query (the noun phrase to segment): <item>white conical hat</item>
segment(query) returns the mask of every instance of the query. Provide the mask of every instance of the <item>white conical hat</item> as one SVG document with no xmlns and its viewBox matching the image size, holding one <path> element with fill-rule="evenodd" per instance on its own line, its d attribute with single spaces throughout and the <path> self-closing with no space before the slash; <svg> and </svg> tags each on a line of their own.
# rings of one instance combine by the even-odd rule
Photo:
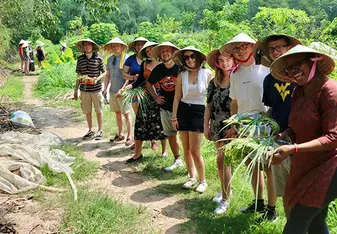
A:
<svg viewBox="0 0 337 234">
<path fill-rule="evenodd" d="M 114 38 L 108 42 L 102 47 L 106 50 L 108 49 L 106 48 L 110 45 L 115 44 L 121 44 L 123 48 L 122 50 L 125 50 L 127 48 L 127 44 L 119 38 L 117 37 Z"/>
<path fill-rule="evenodd" d="M 296 38 L 285 34 L 271 34 L 258 41 L 254 46 L 253 48 L 254 56 L 256 61 L 261 60 L 261 64 L 267 67 L 271 67 L 270 66 L 273 61 L 269 54 L 268 47 L 268 41 L 270 37 L 277 36 L 281 36 L 288 37 L 290 42 L 290 45 L 293 47 L 299 44 L 303 44 Z"/>
<path fill-rule="evenodd" d="M 290 49 L 289 51 L 278 58 L 271 64 L 271 73 L 273 77 L 281 81 L 286 82 L 294 82 L 288 79 L 287 79 L 284 65 L 285 59 L 289 57 L 290 56 L 297 54 L 315 54 L 315 56 L 324 58 L 321 60 L 317 61 L 317 68 L 320 72 L 321 74 L 326 75 L 330 74 L 334 69 L 335 65 L 335 63 L 333 59 L 329 56 L 323 53 L 308 47 L 301 45 L 296 45 L 296 46 Z"/>
<path fill-rule="evenodd" d="M 229 54 L 233 54 L 233 49 L 238 45 L 236 44 L 243 43 L 249 43 L 254 44 L 257 42 L 245 33 L 240 33 L 234 37 L 229 41 L 222 46 L 220 50 L 222 52 L 220 53 Z"/>
<path fill-rule="evenodd" d="M 154 47 L 151 52 L 151 57 L 155 59 L 158 59 L 159 57 L 161 47 L 167 46 L 172 47 L 173 51 L 172 50 L 173 54 L 176 50 L 179 50 L 179 48 L 175 46 L 175 45 L 168 41 L 163 43 L 162 43 Z"/>
<path fill-rule="evenodd" d="M 206 61 L 206 55 L 204 54 L 198 49 L 193 46 L 189 46 L 174 52 L 173 57 L 172 57 L 174 62 L 180 66 L 182 66 L 184 64 L 183 61 L 183 57 L 184 51 L 193 51 L 199 54 L 201 58 L 201 64 Z"/>
<path fill-rule="evenodd" d="M 156 46 L 160 44 L 158 43 L 149 41 L 148 40 L 138 53 L 138 56 L 143 60 L 146 56 L 147 58 L 146 52 L 146 48 L 150 47 L 151 46 Z"/>
<path fill-rule="evenodd" d="M 148 39 L 147 39 L 143 37 L 139 37 L 137 38 L 128 45 L 128 49 L 130 50 L 134 50 L 135 48 L 136 42 L 140 41 L 143 42 L 148 42 Z"/>
<path fill-rule="evenodd" d="M 75 45 L 78 49 L 80 52 L 84 52 L 83 43 L 84 42 L 91 42 L 93 45 L 93 51 L 99 51 L 99 47 L 94 41 L 89 38 L 85 38 L 87 39 L 84 39 L 77 41 Z"/>
<path fill-rule="evenodd" d="M 26 41 L 22 39 L 21 39 L 19 43 L 20 46 L 22 44 Z"/>
</svg>

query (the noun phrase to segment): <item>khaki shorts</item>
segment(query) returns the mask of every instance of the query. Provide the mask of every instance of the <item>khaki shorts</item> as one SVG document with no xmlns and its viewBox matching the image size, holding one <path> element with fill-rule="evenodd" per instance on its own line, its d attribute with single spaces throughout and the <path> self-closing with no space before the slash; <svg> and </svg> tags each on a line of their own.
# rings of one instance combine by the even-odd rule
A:
<svg viewBox="0 0 337 234">
<path fill-rule="evenodd" d="M 118 98 L 116 98 L 116 93 L 110 93 L 110 105 L 111 111 L 116 112 L 122 112 L 120 113 L 125 114 L 129 113 L 130 109 L 130 104 L 129 102 L 125 102 L 123 105 L 123 101 L 122 97 Z"/>
<path fill-rule="evenodd" d="M 81 107 L 84 114 L 88 114 L 92 112 L 92 103 L 94 106 L 95 112 L 98 113 L 102 113 L 103 104 L 103 96 L 101 91 L 99 92 L 90 92 L 80 91 L 80 93 Z"/>
<path fill-rule="evenodd" d="M 275 193 L 277 197 L 283 197 L 286 184 L 290 171 L 291 163 L 291 159 L 289 156 L 288 158 L 284 160 L 281 164 L 277 165 L 273 165 L 271 166 Z"/>
<path fill-rule="evenodd" d="M 177 131 L 173 129 L 172 123 L 171 118 L 172 120 L 172 113 L 173 112 L 169 111 L 163 109 L 160 109 L 160 113 L 161 121 L 163 128 L 164 134 L 168 137 L 173 136 L 177 134 Z"/>
</svg>

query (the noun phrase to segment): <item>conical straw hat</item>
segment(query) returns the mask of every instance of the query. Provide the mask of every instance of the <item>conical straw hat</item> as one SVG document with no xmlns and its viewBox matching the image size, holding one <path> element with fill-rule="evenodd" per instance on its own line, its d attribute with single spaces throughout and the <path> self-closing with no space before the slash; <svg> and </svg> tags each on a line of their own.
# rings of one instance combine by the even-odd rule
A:
<svg viewBox="0 0 337 234">
<path fill-rule="evenodd" d="M 131 50 L 135 50 L 135 48 L 136 42 L 140 41 L 143 42 L 148 42 L 148 39 L 147 39 L 143 37 L 139 37 L 137 38 L 128 45 L 128 49 Z"/>
<path fill-rule="evenodd" d="M 83 42 L 91 42 L 93 46 L 93 51 L 97 51 L 95 52 L 99 51 L 99 47 L 94 41 L 89 38 L 85 38 L 87 39 L 84 39 L 77 41 L 75 45 L 81 53 L 82 52 L 86 52 L 84 51 Z"/>
<path fill-rule="evenodd" d="M 285 69 L 285 60 L 290 56 L 292 56 L 298 54 L 308 54 L 312 55 L 313 54 L 317 57 L 322 57 L 322 60 L 318 61 L 317 62 L 317 68 L 320 72 L 321 74 L 326 75 L 330 74 L 334 69 L 335 65 L 335 63 L 333 59 L 329 56 L 325 54 L 311 48 L 301 45 L 297 45 L 284 54 L 274 61 L 271 65 L 271 73 L 273 77 L 283 82 L 294 82 L 288 79 L 287 80 Z"/>
<path fill-rule="evenodd" d="M 146 52 L 146 48 L 150 47 L 151 46 L 156 46 L 160 44 L 158 43 L 149 41 L 148 40 L 138 53 L 138 55 L 142 60 L 147 57 Z"/>
<path fill-rule="evenodd" d="M 268 41 L 270 37 L 275 36 L 284 36 L 289 38 L 290 44 L 293 47 L 299 44 L 303 44 L 296 38 L 285 34 L 271 34 L 256 43 L 253 48 L 254 56 L 256 61 L 261 60 L 261 64 L 267 67 L 271 67 L 270 66 L 273 61 L 269 54 L 268 45 Z"/>
<path fill-rule="evenodd" d="M 220 50 L 222 54 L 233 54 L 233 49 L 238 45 L 236 44 L 243 43 L 249 43 L 254 44 L 257 42 L 245 33 L 240 33 L 234 37 L 229 41 L 222 46 Z"/>
<path fill-rule="evenodd" d="M 180 66 L 183 66 L 183 55 L 185 51 L 193 51 L 197 53 L 201 56 L 201 64 L 206 61 L 206 55 L 204 54 L 198 49 L 193 46 L 189 46 L 182 49 L 175 51 L 172 58 L 173 58 L 174 63 L 175 63 Z"/>
<path fill-rule="evenodd" d="M 175 46 L 175 45 L 170 42 L 167 41 L 167 42 L 162 43 L 154 47 L 151 52 L 151 57 L 155 59 L 158 59 L 159 57 L 161 47 L 168 46 L 173 48 L 173 53 L 177 50 L 179 50 L 179 48 Z"/>
<path fill-rule="evenodd" d="M 114 38 L 108 42 L 103 46 L 104 50 L 105 50 L 109 49 L 107 47 L 110 45 L 114 44 L 118 44 L 122 45 L 122 50 L 125 50 L 127 48 L 127 44 L 119 38 L 117 37 Z"/>
</svg>

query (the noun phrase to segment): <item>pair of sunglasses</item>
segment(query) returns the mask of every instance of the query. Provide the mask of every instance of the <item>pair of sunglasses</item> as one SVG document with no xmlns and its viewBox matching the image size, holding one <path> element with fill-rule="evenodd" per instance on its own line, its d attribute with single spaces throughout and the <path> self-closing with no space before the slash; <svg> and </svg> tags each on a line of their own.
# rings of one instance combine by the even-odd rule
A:
<svg viewBox="0 0 337 234">
<path fill-rule="evenodd" d="M 193 60 L 197 59 L 196 58 L 196 57 L 194 53 L 190 55 L 184 55 L 183 57 L 185 61 L 189 59 L 189 58 Z"/>
</svg>

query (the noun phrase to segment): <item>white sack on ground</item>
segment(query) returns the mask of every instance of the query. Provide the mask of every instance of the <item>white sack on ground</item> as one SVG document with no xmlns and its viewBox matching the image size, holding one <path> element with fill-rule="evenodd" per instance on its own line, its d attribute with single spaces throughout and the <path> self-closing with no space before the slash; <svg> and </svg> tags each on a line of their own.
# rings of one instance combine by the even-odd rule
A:
<svg viewBox="0 0 337 234">
<path fill-rule="evenodd" d="M 69 166 L 74 162 L 75 158 L 71 157 L 64 152 L 58 149 L 50 150 L 50 145 L 60 145 L 64 141 L 53 133 L 45 133 L 38 135 L 33 135 L 16 132 L 9 132 L 1 135 L 0 140 L 0 189 L 8 193 L 14 194 L 36 188 L 40 185 L 45 183 L 46 179 L 38 168 L 42 167 L 46 163 L 51 170 L 58 173 L 64 172 L 69 175 L 73 173 L 73 170 Z"/>
</svg>

